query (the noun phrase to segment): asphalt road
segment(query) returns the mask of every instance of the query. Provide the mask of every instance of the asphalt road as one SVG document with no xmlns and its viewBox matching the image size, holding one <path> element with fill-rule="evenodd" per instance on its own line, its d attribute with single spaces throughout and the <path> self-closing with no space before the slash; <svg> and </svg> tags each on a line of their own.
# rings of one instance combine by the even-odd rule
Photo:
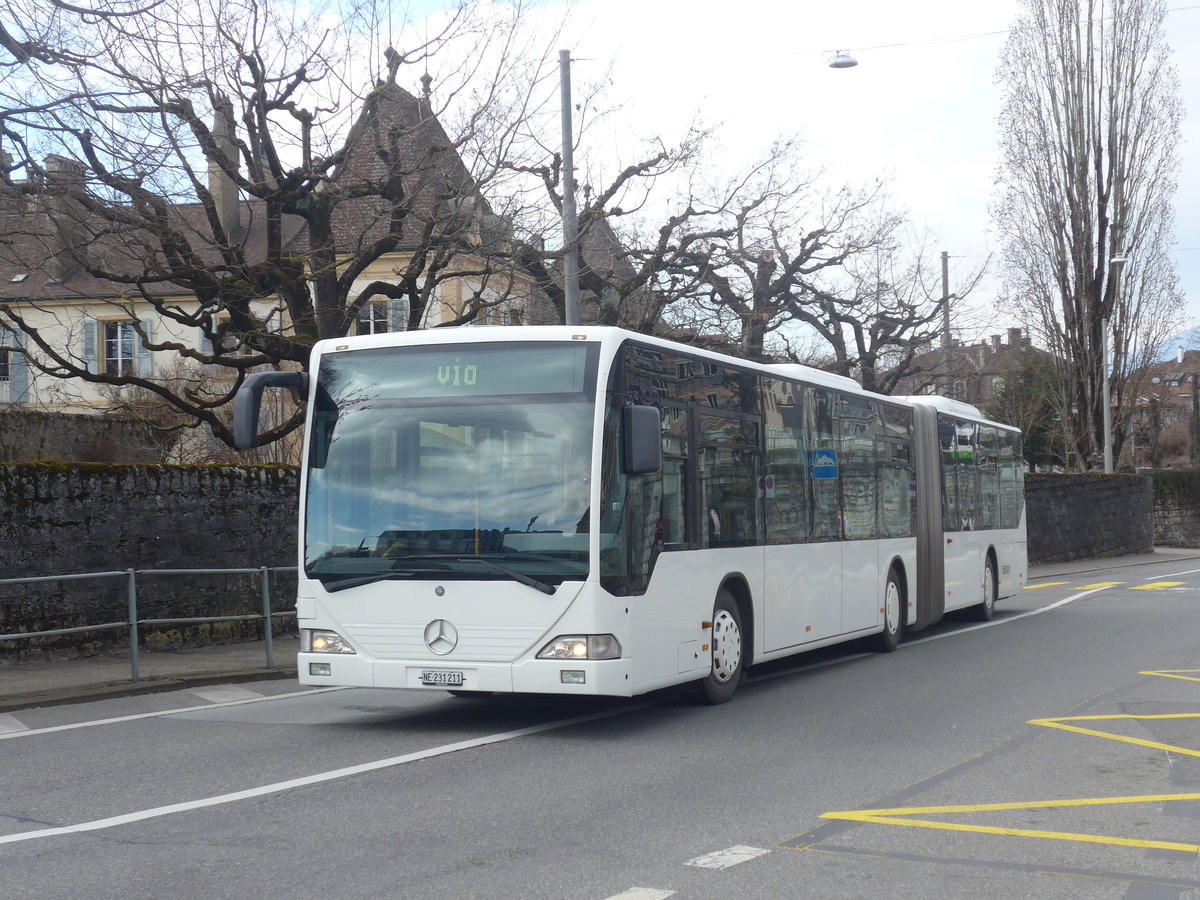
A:
<svg viewBox="0 0 1200 900">
<path fill-rule="evenodd" d="M 0 718 L 0 897 L 177 898 L 682 898 L 1200 898 L 1200 561 L 1171 561 L 1045 580 L 1000 607 L 995 623 L 948 622 L 912 638 L 891 655 L 822 651 L 758 670 L 730 705 L 697 706 L 671 693 L 627 701 L 508 697 L 463 700 L 440 694 L 355 690 L 302 691 L 289 681 L 234 684 L 12 712 Z"/>
</svg>

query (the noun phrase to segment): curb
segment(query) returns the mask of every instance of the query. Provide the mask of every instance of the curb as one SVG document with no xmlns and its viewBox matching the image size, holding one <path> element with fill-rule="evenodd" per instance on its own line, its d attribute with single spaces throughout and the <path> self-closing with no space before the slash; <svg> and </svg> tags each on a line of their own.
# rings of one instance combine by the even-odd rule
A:
<svg viewBox="0 0 1200 900">
<path fill-rule="evenodd" d="M 1089 572 L 1157 564 L 1171 560 L 1186 561 L 1200 561 L 1200 549 L 1190 548 L 1157 548 L 1153 552 L 1131 556 L 1082 559 L 1056 563 L 1030 564 L 1028 577 L 1028 581 L 1070 575 L 1085 574 Z"/>
<path fill-rule="evenodd" d="M 0 696 L 0 713 L 21 709 L 72 704 L 101 699 L 110 699 L 232 682 L 249 682 L 295 678 L 298 672 L 293 666 L 268 669 L 235 670 L 163 677 L 150 677 L 137 682 L 129 681 L 114 681 L 101 684 Z"/>
</svg>

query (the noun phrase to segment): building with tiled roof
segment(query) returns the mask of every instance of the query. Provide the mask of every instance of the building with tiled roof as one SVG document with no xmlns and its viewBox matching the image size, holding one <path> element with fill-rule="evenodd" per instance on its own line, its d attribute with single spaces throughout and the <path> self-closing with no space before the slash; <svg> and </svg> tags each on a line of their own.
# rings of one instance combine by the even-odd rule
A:
<svg viewBox="0 0 1200 900">
<path fill-rule="evenodd" d="M 328 245 L 317 248 L 299 216 L 289 216 L 271 233 L 265 203 L 245 197 L 217 164 L 209 167 L 207 186 L 219 219 L 219 232 L 199 202 L 171 204 L 164 213 L 178 232 L 193 238 L 194 281 L 180 261 L 162 262 L 162 239 L 139 229 L 138 219 L 90 215 L 79 196 L 85 174 L 80 165 L 68 159 L 48 158 L 43 179 L 0 185 L 0 349 L 0 405 L 92 415 L 112 408 L 114 388 L 79 378 L 58 378 L 44 370 L 138 375 L 153 380 L 175 377 L 181 366 L 211 364 L 215 354 L 240 352 L 239 339 L 216 304 L 206 307 L 195 284 L 221 271 L 226 252 L 248 261 L 265 259 L 270 239 L 308 262 L 310 277 L 350 278 L 349 303 L 373 282 L 407 286 L 346 310 L 340 332 L 377 332 L 451 324 L 496 324 L 554 321 L 554 308 L 532 273 L 513 262 L 511 223 L 494 211 L 430 107 L 428 80 L 419 99 L 390 81 L 376 85 L 348 137 L 343 155 L 314 200 L 328 199 L 333 208 Z M 296 327 L 285 304 L 270 295 L 252 301 L 250 310 L 267 333 L 291 334 Z M 232 149 L 233 114 L 218 108 L 212 135 Z"/>
</svg>

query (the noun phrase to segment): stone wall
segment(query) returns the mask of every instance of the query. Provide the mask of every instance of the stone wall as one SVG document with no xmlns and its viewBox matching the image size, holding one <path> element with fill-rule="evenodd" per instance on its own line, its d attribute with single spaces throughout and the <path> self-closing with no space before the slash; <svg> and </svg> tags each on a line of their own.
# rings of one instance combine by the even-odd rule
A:
<svg viewBox="0 0 1200 900">
<path fill-rule="evenodd" d="M 24 462 L 44 460 L 78 460 L 92 462 L 158 463 L 164 458 L 161 442 L 150 427 L 142 422 L 108 416 L 74 415 L 17 409 L 0 409 L 0 462 Z"/>
<path fill-rule="evenodd" d="M 1159 546 L 1182 547 L 1200 547 L 1200 470 L 1163 470 L 1154 473 L 1154 524 L 1155 544 Z"/>
<path fill-rule="evenodd" d="M 296 470 L 282 467 L 150 466 L 67 463 L 0 464 L 0 578 L 157 568 L 237 568 L 296 565 Z M 128 615 L 125 579 L 89 579 L 22 586 L 0 585 L 0 634 L 55 629 L 122 620 Z M 230 615 L 262 611 L 258 575 L 171 576 L 146 574 L 138 577 L 139 618 L 156 618 Z M 89 649 L 126 644 L 126 634 L 118 630 L 68 637 L 0 643 L 0 656 L 20 656 L 36 650 Z M 185 641 L 251 637 L 262 632 L 259 622 L 163 628 L 151 640 Z M 294 607 L 295 577 L 288 572 L 273 577 L 272 605 L 276 611 Z M 294 619 L 276 620 L 294 629 Z"/>
<path fill-rule="evenodd" d="M 1153 478 L 1148 475 L 1077 475 L 1031 474 L 1025 477 L 1025 488 L 1028 528 L 1028 549 L 1030 563 L 1046 563 L 1151 551 L 1155 542 Z"/>
</svg>

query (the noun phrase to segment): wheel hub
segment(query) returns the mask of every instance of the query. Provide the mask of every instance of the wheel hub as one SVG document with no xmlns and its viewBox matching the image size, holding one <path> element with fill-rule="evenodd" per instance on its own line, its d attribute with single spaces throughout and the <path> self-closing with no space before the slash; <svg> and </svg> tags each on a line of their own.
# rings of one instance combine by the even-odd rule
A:
<svg viewBox="0 0 1200 900">
<path fill-rule="evenodd" d="M 739 670 L 741 655 L 741 637 L 737 622 L 727 610 L 721 609 L 716 614 L 712 625 L 713 661 L 712 674 L 717 682 L 727 683 Z"/>
</svg>

